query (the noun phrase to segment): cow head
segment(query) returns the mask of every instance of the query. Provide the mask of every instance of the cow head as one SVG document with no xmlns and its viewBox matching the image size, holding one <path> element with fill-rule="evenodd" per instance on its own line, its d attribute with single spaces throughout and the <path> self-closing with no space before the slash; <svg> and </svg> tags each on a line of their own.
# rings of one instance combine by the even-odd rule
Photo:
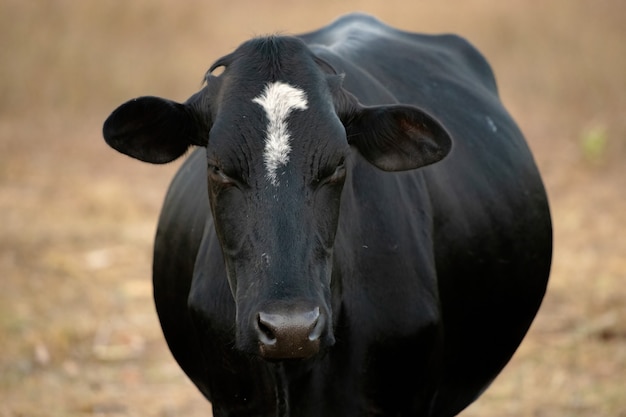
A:
<svg viewBox="0 0 626 417">
<path fill-rule="evenodd" d="M 355 149 L 369 162 L 382 170 L 391 171 L 414 169 L 439 161 L 450 151 L 451 140 L 440 124 L 422 110 L 407 105 L 363 106 L 342 87 L 342 78 L 326 63 L 314 56 L 304 43 L 292 37 L 271 37 L 251 40 L 215 63 L 208 73 L 204 87 L 183 104 L 155 97 L 141 97 L 123 104 L 110 115 L 104 125 L 103 134 L 108 144 L 120 152 L 149 163 L 165 163 L 181 157 L 191 145 L 206 147 L 209 200 L 217 235 L 222 247 L 229 283 L 236 306 L 236 346 L 241 350 L 270 359 L 305 358 L 334 343 L 331 314 L 331 283 L 333 250 L 343 186 L 351 165 L 351 152 Z M 225 68 L 220 75 L 212 75 L 217 67 Z"/>
</svg>

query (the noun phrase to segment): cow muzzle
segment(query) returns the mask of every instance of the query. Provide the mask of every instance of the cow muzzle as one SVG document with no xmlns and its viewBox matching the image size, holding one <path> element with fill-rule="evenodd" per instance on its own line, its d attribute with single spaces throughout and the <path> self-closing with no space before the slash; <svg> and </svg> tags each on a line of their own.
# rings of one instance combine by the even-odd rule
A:
<svg viewBox="0 0 626 417">
<path fill-rule="evenodd" d="M 306 304 L 285 305 L 281 303 L 267 306 L 257 313 L 255 326 L 261 358 L 269 360 L 305 359 L 316 355 L 320 350 L 320 340 L 324 332 L 327 320 L 325 315 L 321 313 L 319 307 Z"/>
</svg>

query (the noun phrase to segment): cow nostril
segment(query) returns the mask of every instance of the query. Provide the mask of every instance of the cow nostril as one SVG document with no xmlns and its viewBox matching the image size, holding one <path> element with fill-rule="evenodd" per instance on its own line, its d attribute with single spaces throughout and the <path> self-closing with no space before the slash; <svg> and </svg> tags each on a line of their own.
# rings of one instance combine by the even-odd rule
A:
<svg viewBox="0 0 626 417">
<path fill-rule="evenodd" d="M 272 345 L 276 343 L 276 338 L 271 326 L 267 320 L 263 318 L 263 313 L 259 313 L 257 323 L 258 333 L 259 339 L 262 344 L 268 345 Z"/>
<path fill-rule="evenodd" d="M 289 309 L 273 312 L 258 312 L 257 317 L 257 334 L 261 355 L 268 359 L 278 359 L 303 358 L 312 356 L 319 351 L 320 338 L 323 330 L 325 320 L 320 315 L 319 306 L 309 310 L 301 311 L 297 309 Z"/>
<path fill-rule="evenodd" d="M 321 337 L 322 331 L 323 331 L 325 322 L 324 317 L 319 315 L 319 309 L 315 309 L 317 310 L 317 315 L 311 326 L 309 335 L 308 337 L 310 341 L 314 341 L 319 339 Z"/>
</svg>

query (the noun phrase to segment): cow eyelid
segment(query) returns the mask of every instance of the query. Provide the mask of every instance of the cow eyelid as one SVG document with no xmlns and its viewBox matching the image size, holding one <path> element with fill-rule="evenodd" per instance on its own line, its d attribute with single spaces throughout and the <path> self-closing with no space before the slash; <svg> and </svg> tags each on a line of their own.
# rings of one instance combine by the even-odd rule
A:
<svg viewBox="0 0 626 417">
<path fill-rule="evenodd" d="M 214 163 L 209 163 L 208 168 L 209 176 L 214 179 L 214 180 L 223 184 L 235 184 L 236 182 L 232 177 L 226 174 L 222 168 L 218 165 Z"/>
<path fill-rule="evenodd" d="M 316 178 L 315 185 L 317 186 L 329 183 L 334 183 L 341 179 L 345 171 L 345 157 L 341 157 L 337 165 L 324 170 L 320 170 L 318 177 Z"/>
</svg>

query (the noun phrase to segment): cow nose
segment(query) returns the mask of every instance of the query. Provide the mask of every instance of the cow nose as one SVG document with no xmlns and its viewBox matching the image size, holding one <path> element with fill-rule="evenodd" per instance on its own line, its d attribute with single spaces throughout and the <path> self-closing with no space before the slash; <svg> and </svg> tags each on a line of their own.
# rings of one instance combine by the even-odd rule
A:
<svg viewBox="0 0 626 417">
<path fill-rule="evenodd" d="M 278 309 L 267 309 L 258 313 L 257 318 L 257 331 L 261 356 L 266 359 L 273 360 L 309 358 L 319 352 L 320 339 L 325 319 L 321 316 L 319 307 L 309 308 L 300 308 L 296 307 L 284 308 Z"/>
</svg>

